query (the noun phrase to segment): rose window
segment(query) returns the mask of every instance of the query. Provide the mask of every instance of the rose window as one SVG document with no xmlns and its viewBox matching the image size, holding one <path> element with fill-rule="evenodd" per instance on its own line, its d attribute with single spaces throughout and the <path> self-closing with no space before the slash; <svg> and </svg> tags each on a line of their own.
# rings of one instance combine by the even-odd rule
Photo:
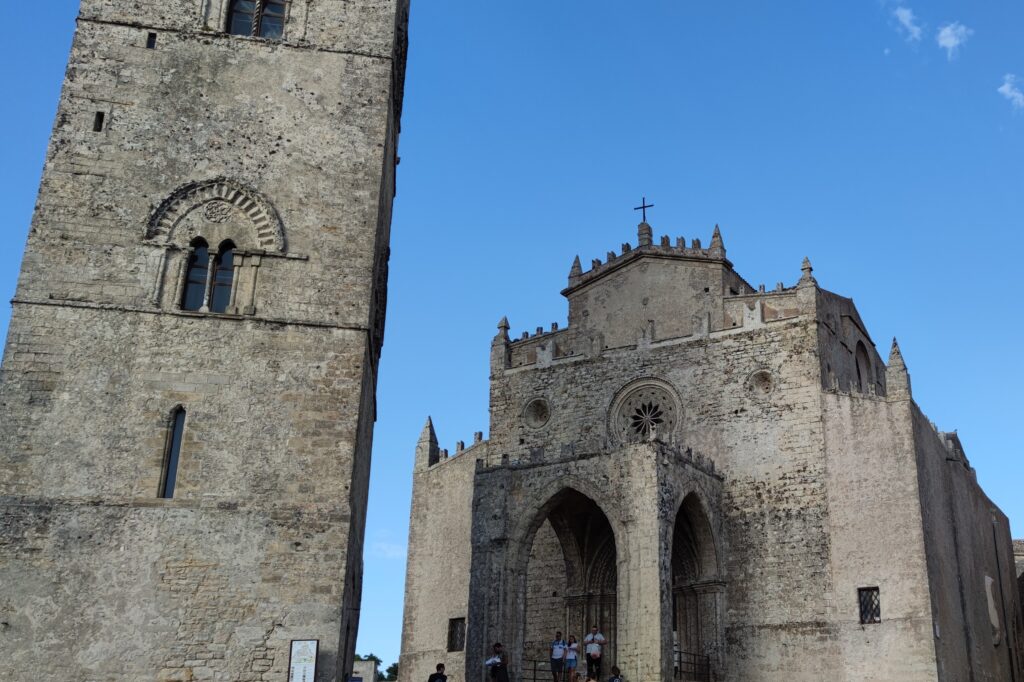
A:
<svg viewBox="0 0 1024 682">
<path fill-rule="evenodd" d="M 647 440 L 653 437 L 663 440 L 669 440 L 674 432 L 677 422 L 679 407 L 673 393 L 659 382 L 641 385 L 628 393 L 617 401 L 612 413 L 612 430 L 621 442 L 633 442 Z"/>
<path fill-rule="evenodd" d="M 631 426 L 634 432 L 639 436 L 648 437 L 657 425 L 664 423 L 663 417 L 664 413 L 660 405 L 653 402 L 649 402 L 637 408 L 631 418 Z"/>
</svg>

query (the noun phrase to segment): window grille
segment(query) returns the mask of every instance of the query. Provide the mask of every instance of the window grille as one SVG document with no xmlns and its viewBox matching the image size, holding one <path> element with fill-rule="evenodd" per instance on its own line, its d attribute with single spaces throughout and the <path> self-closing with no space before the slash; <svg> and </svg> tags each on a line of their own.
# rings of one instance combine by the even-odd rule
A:
<svg viewBox="0 0 1024 682">
<path fill-rule="evenodd" d="M 452 652 L 464 651 L 465 647 L 466 625 L 466 618 L 455 618 L 449 620 L 447 651 Z"/>
<path fill-rule="evenodd" d="M 876 587 L 869 588 L 858 588 L 858 595 L 861 624 L 875 624 L 881 622 L 880 596 L 880 590 Z"/>
</svg>

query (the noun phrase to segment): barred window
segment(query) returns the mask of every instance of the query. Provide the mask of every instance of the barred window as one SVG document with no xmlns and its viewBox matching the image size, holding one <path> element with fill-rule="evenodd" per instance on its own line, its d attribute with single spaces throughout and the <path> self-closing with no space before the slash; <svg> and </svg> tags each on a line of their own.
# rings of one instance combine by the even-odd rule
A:
<svg viewBox="0 0 1024 682">
<path fill-rule="evenodd" d="M 861 624 L 876 624 L 881 622 L 880 591 L 878 587 L 858 588 L 858 598 Z"/>
<path fill-rule="evenodd" d="M 447 651 L 452 652 L 464 651 L 465 647 L 466 625 L 466 618 L 455 618 L 449 620 Z"/>
</svg>

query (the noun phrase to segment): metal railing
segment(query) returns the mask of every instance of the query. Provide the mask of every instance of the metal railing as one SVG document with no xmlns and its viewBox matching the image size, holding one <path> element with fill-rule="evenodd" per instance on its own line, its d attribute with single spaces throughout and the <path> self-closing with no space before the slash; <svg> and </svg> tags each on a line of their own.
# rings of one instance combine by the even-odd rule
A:
<svg viewBox="0 0 1024 682">
<path fill-rule="evenodd" d="M 710 660 L 709 656 L 686 652 L 678 651 L 675 652 L 674 675 L 675 679 L 687 682 L 711 682 L 710 665 Z"/>
<path fill-rule="evenodd" d="M 520 678 L 522 682 L 552 682 L 552 676 L 550 660 L 524 660 L 522 674 Z"/>
</svg>

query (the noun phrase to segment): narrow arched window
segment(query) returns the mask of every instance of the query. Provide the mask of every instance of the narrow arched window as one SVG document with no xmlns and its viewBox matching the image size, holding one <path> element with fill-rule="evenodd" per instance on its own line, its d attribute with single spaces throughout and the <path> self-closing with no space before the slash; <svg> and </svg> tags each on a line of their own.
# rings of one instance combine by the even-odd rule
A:
<svg viewBox="0 0 1024 682">
<path fill-rule="evenodd" d="M 223 313 L 227 311 L 230 303 L 234 270 L 233 258 L 234 244 L 226 240 L 220 247 L 216 257 L 213 275 L 213 281 L 210 300 L 210 310 L 214 312 Z"/>
<path fill-rule="evenodd" d="M 182 308 L 186 310 L 197 311 L 202 308 L 205 298 L 209 264 L 209 251 L 207 243 L 201 239 L 196 239 L 191 243 L 192 251 L 189 257 L 184 291 L 182 301 Z"/>
<path fill-rule="evenodd" d="M 159 492 L 160 497 L 166 499 L 173 499 L 176 482 L 186 415 L 184 408 L 178 406 L 171 415 L 170 425 Z"/>
<path fill-rule="evenodd" d="M 860 392 L 866 392 L 869 384 L 872 380 L 871 366 L 869 355 L 863 342 L 858 341 L 855 353 L 855 359 L 857 378 L 857 387 Z"/>
<path fill-rule="evenodd" d="M 282 38 L 285 18 L 286 0 L 232 0 L 228 26 L 229 33 L 236 35 L 257 36 L 273 39 Z"/>
</svg>

